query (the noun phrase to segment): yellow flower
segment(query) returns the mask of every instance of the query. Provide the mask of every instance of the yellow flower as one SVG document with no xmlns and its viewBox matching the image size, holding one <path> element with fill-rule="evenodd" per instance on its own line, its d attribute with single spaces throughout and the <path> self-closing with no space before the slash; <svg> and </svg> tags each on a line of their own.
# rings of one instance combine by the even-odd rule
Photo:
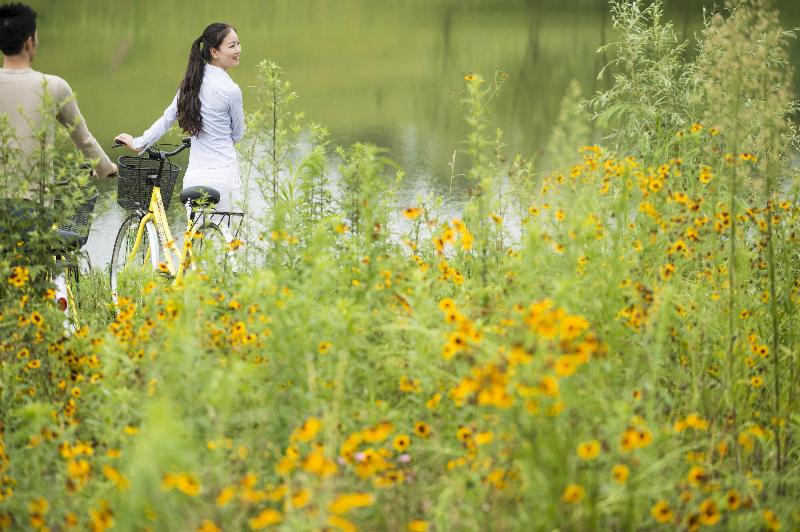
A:
<svg viewBox="0 0 800 532">
<path fill-rule="evenodd" d="M 363 436 L 363 440 L 368 443 L 379 443 L 385 440 L 394 429 L 393 423 L 383 421 L 372 427 L 365 429 L 362 434 Z"/>
<path fill-rule="evenodd" d="M 197 528 L 197 532 L 222 532 L 222 530 L 212 521 L 208 519 L 204 519 L 201 523 L 199 527 Z"/>
<path fill-rule="evenodd" d="M 611 473 L 612 477 L 615 483 L 621 484 L 625 484 L 629 476 L 630 472 L 629 468 L 623 464 L 617 464 L 612 467 Z"/>
<path fill-rule="evenodd" d="M 42 326 L 44 322 L 44 318 L 43 317 L 38 311 L 33 311 L 35 312 L 32 312 L 29 318 L 30 322 L 36 326 L 36 327 L 40 327 Z"/>
<path fill-rule="evenodd" d="M 29 278 L 29 271 L 27 267 L 23 267 L 17 266 L 12 269 L 12 274 L 8 279 L 8 283 L 17 288 L 21 288 L 28 282 Z"/>
<path fill-rule="evenodd" d="M 335 498 L 329 505 L 329 512 L 336 514 L 343 514 L 348 512 L 353 509 L 372 505 L 374 502 L 374 496 L 368 493 L 360 492 L 344 494 Z"/>
<path fill-rule="evenodd" d="M 306 506 L 311 499 L 312 494 L 311 491 L 305 488 L 303 488 L 294 493 L 291 499 L 293 508 L 302 508 Z"/>
<path fill-rule="evenodd" d="M 201 488 L 200 484 L 192 474 L 178 474 L 175 479 L 175 487 L 183 493 L 189 496 L 195 496 L 199 495 Z"/>
<path fill-rule="evenodd" d="M 428 529 L 428 525 L 426 521 L 420 520 L 414 520 L 409 522 L 407 528 L 409 532 L 426 532 Z"/>
<path fill-rule="evenodd" d="M 781 526 L 778 518 L 776 514 L 771 510 L 767 509 L 763 511 L 762 516 L 768 529 L 774 531 L 779 530 Z"/>
<path fill-rule="evenodd" d="M 651 510 L 651 514 L 656 521 L 663 524 L 670 522 L 673 518 L 674 514 L 667 501 L 661 500 L 654 505 Z"/>
<path fill-rule="evenodd" d="M 699 509 L 700 513 L 700 522 L 704 525 L 711 526 L 717 523 L 721 517 L 717 504 L 713 499 L 709 498 L 702 502 Z"/>
<path fill-rule="evenodd" d="M 319 476 L 323 478 L 330 476 L 336 473 L 338 469 L 336 463 L 325 456 L 322 446 L 318 446 L 307 455 L 303 462 L 303 469 L 308 472 Z"/>
<path fill-rule="evenodd" d="M 492 442 L 494 438 L 494 434 L 490 430 L 485 432 L 480 432 L 476 434 L 474 440 L 477 445 L 484 445 L 488 444 Z"/>
<path fill-rule="evenodd" d="M 668 280 L 672 277 L 675 272 L 675 267 L 672 263 L 667 263 L 662 267 L 660 271 L 660 275 L 663 280 Z"/>
<path fill-rule="evenodd" d="M 430 410 L 432 410 L 436 408 L 439 404 L 441 400 L 441 394 L 437 392 L 427 401 L 426 402 L 426 408 Z"/>
<path fill-rule="evenodd" d="M 472 439 L 473 432 L 471 428 L 463 426 L 458 429 L 457 433 L 457 437 L 460 442 L 465 443 Z"/>
<path fill-rule="evenodd" d="M 733 511 L 739 508 L 742 501 L 741 496 L 737 490 L 731 488 L 727 493 L 725 498 L 726 504 L 728 510 Z"/>
<path fill-rule="evenodd" d="M 266 528 L 272 525 L 280 523 L 282 521 L 282 517 L 280 513 L 274 509 L 268 508 L 259 513 L 257 516 L 248 520 L 248 524 L 252 530 L 258 530 Z"/>
<path fill-rule="evenodd" d="M 236 490 L 236 486 L 227 486 L 221 490 L 216 499 L 216 505 L 221 508 L 227 505 L 230 500 L 234 497 Z"/>
<path fill-rule="evenodd" d="M 328 518 L 328 525 L 343 532 L 357 532 L 358 528 L 354 524 L 348 520 L 338 515 L 330 515 Z"/>
<path fill-rule="evenodd" d="M 472 249 L 474 242 L 474 236 L 468 231 L 464 231 L 461 236 L 462 250 L 468 251 Z"/>
<path fill-rule="evenodd" d="M 332 346 L 331 342 L 327 341 L 323 341 L 319 343 L 318 347 L 318 351 L 320 354 L 324 354 L 328 352 L 331 348 Z"/>
<path fill-rule="evenodd" d="M 708 474 L 704 468 L 700 466 L 695 466 L 690 469 L 687 478 L 688 482 L 694 487 L 699 487 L 706 483 L 709 478 Z"/>
<path fill-rule="evenodd" d="M 556 362 L 555 367 L 556 374 L 560 377 L 566 377 L 570 376 L 576 372 L 577 366 L 577 362 L 575 358 L 571 355 L 563 355 L 558 358 Z"/>
<path fill-rule="evenodd" d="M 414 433 L 418 436 L 422 438 L 426 438 L 430 436 L 431 432 L 430 426 L 426 422 L 420 421 L 415 423 L 414 428 Z"/>
<path fill-rule="evenodd" d="M 310 417 L 304 422 L 302 426 L 294 431 L 290 437 L 290 441 L 299 441 L 306 442 L 311 441 L 322 427 L 322 421 L 316 417 Z"/>
<path fill-rule="evenodd" d="M 410 379 L 405 376 L 401 376 L 399 384 L 399 389 L 401 392 L 412 393 L 416 393 L 421 391 L 421 387 L 418 380 L 414 379 Z"/>
<path fill-rule="evenodd" d="M 46 499 L 40 497 L 33 500 L 28 503 L 28 507 L 29 513 L 34 514 L 38 514 L 43 515 L 47 513 L 49 508 L 49 504 Z"/>
<path fill-rule="evenodd" d="M 420 216 L 421 212 L 422 212 L 420 208 L 416 207 L 410 207 L 403 210 L 403 216 L 408 219 L 413 220 Z"/>
<path fill-rule="evenodd" d="M 114 468 L 108 465 L 103 465 L 103 475 L 107 478 L 121 491 L 127 490 L 130 484 L 129 480 L 125 476 L 120 473 Z"/>
<path fill-rule="evenodd" d="M 393 443 L 393 448 L 399 452 L 403 452 L 408 449 L 410 444 L 410 440 L 409 436 L 405 434 L 402 434 L 395 437 Z"/>
<path fill-rule="evenodd" d="M 577 484 L 569 484 L 565 489 L 561 497 L 561 502 L 568 504 L 572 504 L 580 502 L 585 496 L 585 491 L 583 487 Z"/>
<path fill-rule="evenodd" d="M 577 453 L 580 458 L 584 460 L 592 460 L 598 457 L 601 450 L 601 446 L 598 440 L 592 440 L 591 441 L 582 443 L 577 447 Z"/>
</svg>

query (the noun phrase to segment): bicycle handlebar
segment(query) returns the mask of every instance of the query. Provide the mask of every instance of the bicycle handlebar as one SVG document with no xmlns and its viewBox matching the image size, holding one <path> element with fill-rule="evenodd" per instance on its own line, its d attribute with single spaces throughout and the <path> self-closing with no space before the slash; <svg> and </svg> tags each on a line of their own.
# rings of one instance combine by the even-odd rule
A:
<svg viewBox="0 0 800 532">
<path fill-rule="evenodd" d="M 181 140 L 181 144 L 174 150 L 170 151 L 164 151 L 153 147 L 149 147 L 145 150 L 151 159 L 158 160 L 165 160 L 191 147 L 191 137 L 186 137 Z M 115 139 L 115 147 L 123 145 L 123 143 Z"/>
</svg>

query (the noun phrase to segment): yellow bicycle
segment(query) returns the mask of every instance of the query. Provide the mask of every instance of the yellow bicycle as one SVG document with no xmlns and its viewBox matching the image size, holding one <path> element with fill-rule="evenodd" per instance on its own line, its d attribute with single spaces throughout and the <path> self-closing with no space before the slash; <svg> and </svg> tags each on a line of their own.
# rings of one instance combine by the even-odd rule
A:
<svg viewBox="0 0 800 532">
<path fill-rule="evenodd" d="M 130 213 L 121 224 L 114 243 L 110 268 L 110 280 L 113 300 L 117 303 L 120 295 L 131 294 L 126 289 L 126 275 L 144 271 L 155 271 L 179 281 L 186 269 L 197 264 L 193 257 L 201 254 L 205 246 L 222 252 L 214 260 L 224 265 L 234 244 L 243 213 L 239 212 L 218 211 L 213 208 L 220 201 L 220 192 L 210 187 L 190 187 L 180 192 L 180 202 L 186 206 L 188 220 L 182 246 L 179 248 L 169 226 L 167 210 L 180 167 L 168 160 L 191 146 L 190 138 L 185 138 L 177 148 L 167 151 L 152 146 L 139 156 L 123 156 L 118 159 L 119 176 L 116 202 Z M 231 221 L 235 218 L 240 219 L 237 225 Z"/>
</svg>

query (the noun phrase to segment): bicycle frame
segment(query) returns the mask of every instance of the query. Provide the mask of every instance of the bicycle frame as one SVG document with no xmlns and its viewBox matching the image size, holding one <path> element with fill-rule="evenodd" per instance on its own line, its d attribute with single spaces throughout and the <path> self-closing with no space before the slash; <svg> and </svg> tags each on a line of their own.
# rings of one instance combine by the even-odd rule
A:
<svg viewBox="0 0 800 532">
<path fill-rule="evenodd" d="M 159 270 L 170 275 L 177 281 L 182 278 L 191 261 L 192 250 L 195 238 L 202 238 L 204 232 L 209 226 L 207 214 L 218 214 L 230 221 L 231 216 L 239 215 L 243 213 L 221 212 L 211 209 L 197 209 L 188 203 L 188 219 L 182 249 L 179 250 L 171 231 L 161 191 L 161 177 L 168 158 L 190 147 L 189 139 L 184 139 L 182 144 L 178 149 L 168 152 L 147 148 L 149 158 L 161 161 L 157 173 L 145 177 L 152 185 L 148 206 L 146 212 L 139 203 L 136 210 L 139 220 L 133 245 L 128 254 L 123 269 L 133 262 L 141 247 L 145 231 L 148 231 L 148 239 L 158 239 L 158 245 L 164 256 L 163 261 L 156 266 Z M 149 255 L 157 252 L 152 241 L 145 254 L 145 261 L 155 265 L 155 259 Z M 213 227 L 218 230 L 226 242 L 230 242 L 229 231 L 212 222 Z M 154 226 L 156 235 L 152 235 L 149 224 Z M 113 285 L 114 270 L 112 266 L 112 285 Z M 117 249 L 115 244 L 115 254 Z"/>
<path fill-rule="evenodd" d="M 141 217 L 133 247 L 126 263 L 131 263 L 134 257 L 139 250 L 147 222 L 152 220 L 156 228 L 159 244 L 164 254 L 166 271 L 177 279 L 181 278 L 188 263 L 193 241 L 199 233 L 193 229 L 197 225 L 193 220 L 189 219 L 182 248 L 179 253 L 170 229 L 159 186 L 155 185 L 152 190 L 148 212 Z"/>
</svg>

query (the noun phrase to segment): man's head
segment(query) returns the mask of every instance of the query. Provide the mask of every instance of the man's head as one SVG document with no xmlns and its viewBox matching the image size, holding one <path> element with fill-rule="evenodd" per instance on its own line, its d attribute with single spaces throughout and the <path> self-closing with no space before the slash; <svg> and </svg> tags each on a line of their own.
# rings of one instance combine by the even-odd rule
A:
<svg viewBox="0 0 800 532">
<path fill-rule="evenodd" d="M 32 60 L 37 47 L 36 12 L 26 5 L 18 3 L 0 5 L 0 52 L 6 56 L 14 56 L 24 53 Z"/>
</svg>

